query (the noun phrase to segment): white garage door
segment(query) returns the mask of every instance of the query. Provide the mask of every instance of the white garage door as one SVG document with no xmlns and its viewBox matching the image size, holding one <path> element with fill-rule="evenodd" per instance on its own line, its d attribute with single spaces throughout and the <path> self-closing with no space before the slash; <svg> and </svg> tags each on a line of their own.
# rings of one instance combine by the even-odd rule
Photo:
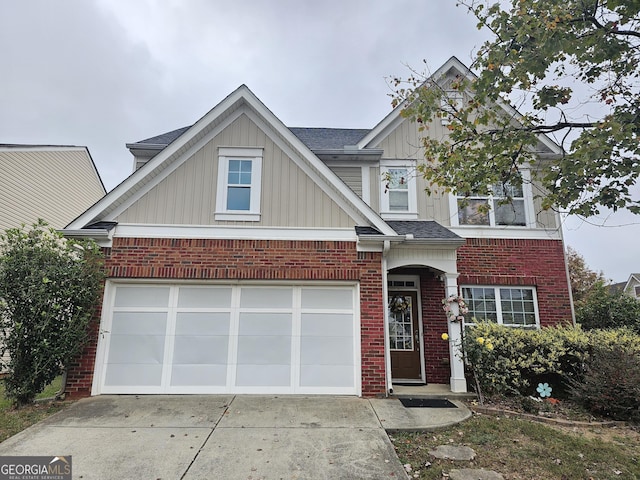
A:
<svg viewBox="0 0 640 480">
<path fill-rule="evenodd" d="M 121 284 L 109 283 L 101 328 L 93 393 L 305 393 L 360 394 L 359 329 L 355 286 L 281 286 L 237 285 L 229 286 Z"/>
</svg>

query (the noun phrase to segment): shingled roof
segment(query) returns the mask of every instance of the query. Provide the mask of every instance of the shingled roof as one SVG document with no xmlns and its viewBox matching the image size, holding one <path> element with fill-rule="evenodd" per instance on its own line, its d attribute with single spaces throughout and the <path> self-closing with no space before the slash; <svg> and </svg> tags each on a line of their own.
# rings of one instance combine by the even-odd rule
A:
<svg viewBox="0 0 640 480">
<path fill-rule="evenodd" d="M 187 126 L 168 132 L 136 142 L 134 143 L 141 144 L 168 145 L 176 139 L 192 126 Z"/>
<path fill-rule="evenodd" d="M 290 129 L 306 146 L 312 150 L 321 150 L 342 149 L 348 145 L 355 145 L 371 130 L 367 129 L 353 129 L 331 128 L 319 128 L 291 127 Z"/>
<path fill-rule="evenodd" d="M 310 127 L 291 127 L 290 131 L 303 142 L 307 147 L 313 151 L 320 150 L 329 150 L 342 149 L 348 145 L 356 145 L 358 141 L 364 137 L 371 130 L 367 129 L 320 128 Z M 191 127 L 187 126 L 133 143 L 143 147 L 146 145 L 168 145 Z"/>
<path fill-rule="evenodd" d="M 461 240 L 464 240 L 450 230 L 434 221 L 424 221 L 416 220 L 402 221 L 404 220 L 397 221 L 387 220 L 386 223 L 395 231 L 401 235 L 411 234 L 416 239 Z"/>
</svg>

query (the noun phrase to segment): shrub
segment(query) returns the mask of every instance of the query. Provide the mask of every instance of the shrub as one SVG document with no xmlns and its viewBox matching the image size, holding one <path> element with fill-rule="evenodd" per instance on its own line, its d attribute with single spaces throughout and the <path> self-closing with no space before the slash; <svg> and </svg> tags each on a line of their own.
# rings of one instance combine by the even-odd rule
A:
<svg viewBox="0 0 640 480">
<path fill-rule="evenodd" d="M 546 382 L 552 385 L 554 396 L 566 396 L 565 389 L 568 383 L 581 382 L 585 374 L 585 363 L 597 349 L 607 349 L 612 350 L 619 348 L 640 353 L 640 337 L 629 329 L 601 330 L 585 331 L 578 327 L 566 326 L 550 327 L 537 330 L 529 330 L 505 327 L 486 321 L 466 330 L 463 340 L 463 347 L 467 368 L 473 376 L 480 394 L 527 395 L 535 395 L 535 388 L 539 382 Z"/>
<path fill-rule="evenodd" d="M 463 341 L 465 359 L 481 390 L 487 394 L 528 395 L 533 393 L 538 382 L 543 381 L 553 384 L 555 389 L 561 386 L 563 377 L 573 377 L 581 371 L 581 364 L 588 350 L 589 341 L 585 333 L 581 329 L 572 327 L 558 327 L 530 330 L 504 327 L 494 323 L 480 323 L 466 331 Z"/>
<path fill-rule="evenodd" d="M 584 328 L 588 330 L 593 329 L 613 328 L 630 327 L 640 334 L 640 301 L 630 296 L 620 292 L 616 293 L 610 293 L 606 286 L 601 282 L 593 287 L 591 293 L 584 299 L 576 303 L 576 321 Z"/>
<path fill-rule="evenodd" d="M 640 350 L 619 345 L 605 345 L 595 348 L 585 365 L 585 371 L 583 376 L 580 380 L 572 379 L 570 383 L 570 392 L 572 399 L 583 406 L 592 413 L 606 416 L 619 420 L 628 420 L 640 422 Z"/>
<path fill-rule="evenodd" d="M 80 350 L 86 338 L 87 326 L 95 310 L 103 280 L 101 253 L 95 242 L 76 242 L 67 240 L 40 220 L 30 229 L 23 228 L 10 229 L 0 236 L 0 354 L 8 352 L 10 356 L 3 366 L 9 370 L 9 376 L 5 381 L 6 395 L 18 405 L 30 403 L 39 392 L 56 377 Z"/>
</svg>

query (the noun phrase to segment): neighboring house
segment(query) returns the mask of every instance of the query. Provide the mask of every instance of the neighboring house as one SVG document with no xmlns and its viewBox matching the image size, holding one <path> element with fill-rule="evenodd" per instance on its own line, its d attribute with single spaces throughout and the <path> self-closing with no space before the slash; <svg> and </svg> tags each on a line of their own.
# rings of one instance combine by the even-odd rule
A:
<svg viewBox="0 0 640 480">
<path fill-rule="evenodd" d="M 614 284 L 610 285 L 609 289 L 611 293 L 624 293 L 633 297 L 640 300 L 640 273 L 632 273 L 627 281 Z"/>
<path fill-rule="evenodd" d="M 52 145 L 16 145 L 0 144 L 0 230 L 17 227 L 22 224 L 31 225 L 41 217 L 54 228 L 61 229 L 105 195 L 105 190 L 95 165 L 87 147 Z"/>
<path fill-rule="evenodd" d="M 87 148 L 74 146 L 26 145 L 0 144 L 0 233 L 9 228 L 19 227 L 23 224 L 30 226 L 40 218 L 48 222 L 53 228 L 61 229 L 105 195 L 105 189 Z"/>
<path fill-rule="evenodd" d="M 461 335 L 460 323 L 448 321 L 441 301 L 460 292 L 471 306 L 467 319 L 488 318 L 508 326 L 533 328 L 572 321 L 560 221 L 556 213 L 542 210 L 527 181 L 522 190 L 515 189 L 512 209 L 500 206 L 484 217 L 472 209 L 494 198 L 475 198 L 469 207 L 459 208 L 457 198 L 445 194 L 426 196 L 424 180 L 414 174 L 420 157 L 417 127 L 396 109 L 371 130 L 288 128 L 243 85 L 191 126 L 128 145 L 138 170 L 67 227 L 67 236 L 94 236 L 105 248 L 108 275 L 100 319 L 82 356 L 69 370 L 67 392 L 72 395 L 132 393 L 225 393 L 387 395 L 396 383 L 448 383 L 454 392 L 466 391 L 464 369 L 454 343 Z M 454 57 L 435 74 L 442 80 L 468 71 Z M 560 154 L 560 148 L 542 136 L 539 151 L 548 155 Z M 431 122 L 429 134 L 440 135 L 447 131 L 440 118 Z M 450 343 L 440 339 L 448 331 Z M 392 181 L 382 181 L 387 171 Z"/>
</svg>

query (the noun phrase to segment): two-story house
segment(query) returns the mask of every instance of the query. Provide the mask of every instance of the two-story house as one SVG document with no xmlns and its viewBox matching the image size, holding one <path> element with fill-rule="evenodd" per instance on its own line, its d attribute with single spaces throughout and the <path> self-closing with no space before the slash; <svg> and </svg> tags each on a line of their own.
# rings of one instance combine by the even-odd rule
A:
<svg viewBox="0 0 640 480">
<path fill-rule="evenodd" d="M 572 321 L 560 220 L 555 213 L 542 210 L 529 182 L 511 192 L 514 201 L 508 205 L 494 204 L 499 196 L 474 198 L 464 206 L 448 194 L 426 196 L 424 180 L 414 171 L 421 158 L 417 125 L 402 117 L 398 107 L 372 129 L 288 128 L 245 86 L 239 87 L 193 125 L 127 145 L 134 156 L 135 172 L 65 229 L 68 236 L 92 236 L 104 247 L 108 273 L 101 312 L 84 354 L 69 372 L 67 390 L 72 395 L 111 393 L 273 393 L 387 395 L 397 383 L 446 383 L 456 392 L 466 391 L 464 368 L 456 349 L 462 327 L 443 311 L 443 298 L 462 294 L 471 309 L 465 319 L 484 318 L 515 327 L 533 328 Z M 453 57 L 436 74 L 442 79 L 468 71 Z M 560 154 L 559 146 L 541 136 L 539 149 L 543 155 Z M 445 119 L 432 119 L 428 135 L 446 135 Z M 489 214 L 480 214 L 476 206 L 488 203 L 494 205 Z"/>
</svg>

